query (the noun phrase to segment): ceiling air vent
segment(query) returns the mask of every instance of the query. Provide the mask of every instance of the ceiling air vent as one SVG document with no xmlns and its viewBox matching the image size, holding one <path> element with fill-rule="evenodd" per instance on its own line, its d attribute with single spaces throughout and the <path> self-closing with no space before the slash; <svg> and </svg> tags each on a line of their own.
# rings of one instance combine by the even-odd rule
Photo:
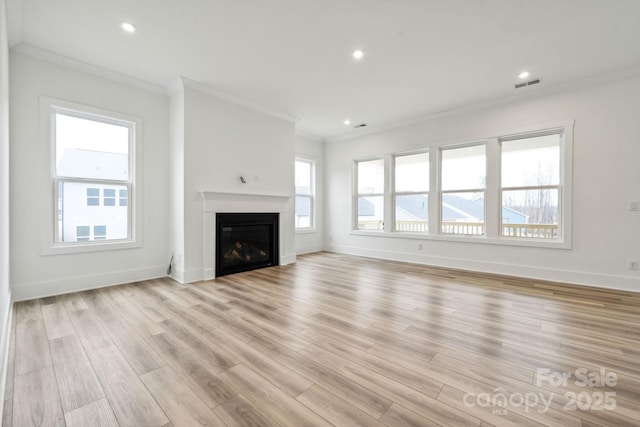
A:
<svg viewBox="0 0 640 427">
<path fill-rule="evenodd" d="M 515 84 L 515 88 L 517 89 L 533 85 L 535 85 L 540 83 L 540 79 L 536 79 L 526 82 Z"/>
</svg>

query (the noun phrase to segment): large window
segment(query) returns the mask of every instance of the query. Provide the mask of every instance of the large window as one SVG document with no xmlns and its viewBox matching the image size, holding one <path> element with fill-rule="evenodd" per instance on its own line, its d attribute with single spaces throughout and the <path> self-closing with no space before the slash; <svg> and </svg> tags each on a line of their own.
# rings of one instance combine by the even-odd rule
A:
<svg viewBox="0 0 640 427">
<path fill-rule="evenodd" d="M 559 239 L 560 173 L 560 147 L 561 133 L 555 133 L 505 139 L 501 140 L 501 235 L 507 237 L 524 238 Z"/>
<path fill-rule="evenodd" d="M 474 142 L 428 147 L 408 153 L 391 153 L 375 158 L 355 160 L 352 214 L 354 219 L 353 232 L 387 237 L 482 242 L 526 246 L 565 248 L 571 247 L 572 153 L 572 124 L 566 123 L 530 132 L 478 139 Z"/>
<path fill-rule="evenodd" d="M 376 230 L 380 231 L 384 229 L 384 204 L 385 160 L 383 158 L 374 160 L 360 161 L 356 162 L 356 184 L 357 192 L 356 196 L 357 216 L 357 229 L 362 230 Z"/>
<path fill-rule="evenodd" d="M 79 242 L 86 244 L 93 244 L 97 241 L 132 241 L 132 216 L 130 208 L 133 182 L 132 163 L 135 123 L 65 108 L 51 107 L 52 141 L 55 155 L 53 181 L 57 192 L 55 209 L 56 221 L 54 244 L 71 244 Z"/>
<path fill-rule="evenodd" d="M 456 148 L 449 148 L 441 150 L 441 187 L 442 191 L 441 202 L 441 233 L 457 235 L 485 235 L 485 197 L 486 175 L 486 148 L 483 144 Z"/>
<path fill-rule="evenodd" d="M 429 169 L 429 156 L 427 152 L 399 155 L 394 156 L 394 178 L 395 231 L 416 232 L 428 232 L 428 226 Z"/>
<path fill-rule="evenodd" d="M 297 230 L 312 229 L 314 225 L 314 162 L 300 159 L 295 161 L 295 226 Z"/>
</svg>

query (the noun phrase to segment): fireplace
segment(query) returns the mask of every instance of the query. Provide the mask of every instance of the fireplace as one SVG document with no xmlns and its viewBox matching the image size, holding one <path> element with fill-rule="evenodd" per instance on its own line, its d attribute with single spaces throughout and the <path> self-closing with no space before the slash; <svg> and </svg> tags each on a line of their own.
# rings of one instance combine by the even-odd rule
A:
<svg viewBox="0 0 640 427">
<path fill-rule="evenodd" d="M 216 277 L 270 266 L 279 265 L 279 213 L 216 213 L 216 252 L 215 272 Z"/>
</svg>

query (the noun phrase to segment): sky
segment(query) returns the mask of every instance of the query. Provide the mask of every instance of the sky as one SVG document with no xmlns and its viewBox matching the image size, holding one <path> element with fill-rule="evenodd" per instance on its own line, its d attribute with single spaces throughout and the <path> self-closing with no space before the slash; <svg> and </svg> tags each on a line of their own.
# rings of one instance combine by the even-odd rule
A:
<svg viewBox="0 0 640 427">
<path fill-rule="evenodd" d="M 113 153 L 128 154 L 129 146 L 129 128 L 125 126 L 104 123 L 56 113 L 56 166 L 60 161 L 65 149 L 80 149 Z"/>
</svg>

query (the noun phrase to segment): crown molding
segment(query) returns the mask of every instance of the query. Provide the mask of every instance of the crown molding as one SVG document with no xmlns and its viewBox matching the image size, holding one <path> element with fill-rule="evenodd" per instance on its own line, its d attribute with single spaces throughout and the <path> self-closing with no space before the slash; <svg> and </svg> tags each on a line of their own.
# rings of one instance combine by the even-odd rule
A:
<svg viewBox="0 0 640 427">
<path fill-rule="evenodd" d="M 468 105 L 432 113 L 404 120 L 373 126 L 357 131 L 352 131 L 348 133 L 327 138 L 323 141 L 329 143 L 354 139 L 369 135 L 422 123 L 446 117 L 453 116 L 516 103 L 551 95 L 568 92 L 588 87 L 602 85 L 617 81 L 634 78 L 640 76 L 640 65 L 613 72 L 547 87 L 535 87 L 518 89 L 518 93 L 502 97 L 476 102 Z"/>
<path fill-rule="evenodd" d="M 289 114 L 278 111 L 271 108 L 260 105 L 239 97 L 225 93 L 207 85 L 189 79 L 183 76 L 178 77 L 182 85 L 182 88 L 188 88 L 213 97 L 219 99 L 238 105 L 263 114 L 282 120 L 292 123 L 295 123 L 300 119 Z M 175 80 L 165 89 L 167 94 L 171 87 L 176 88 L 177 84 Z"/>
<path fill-rule="evenodd" d="M 21 43 L 11 48 L 12 52 L 31 57 L 78 71 L 84 72 L 99 77 L 147 91 L 153 93 L 161 95 L 166 95 L 164 88 L 132 77 L 115 72 L 64 56 L 49 51 L 43 50 L 27 44 Z"/>
</svg>

